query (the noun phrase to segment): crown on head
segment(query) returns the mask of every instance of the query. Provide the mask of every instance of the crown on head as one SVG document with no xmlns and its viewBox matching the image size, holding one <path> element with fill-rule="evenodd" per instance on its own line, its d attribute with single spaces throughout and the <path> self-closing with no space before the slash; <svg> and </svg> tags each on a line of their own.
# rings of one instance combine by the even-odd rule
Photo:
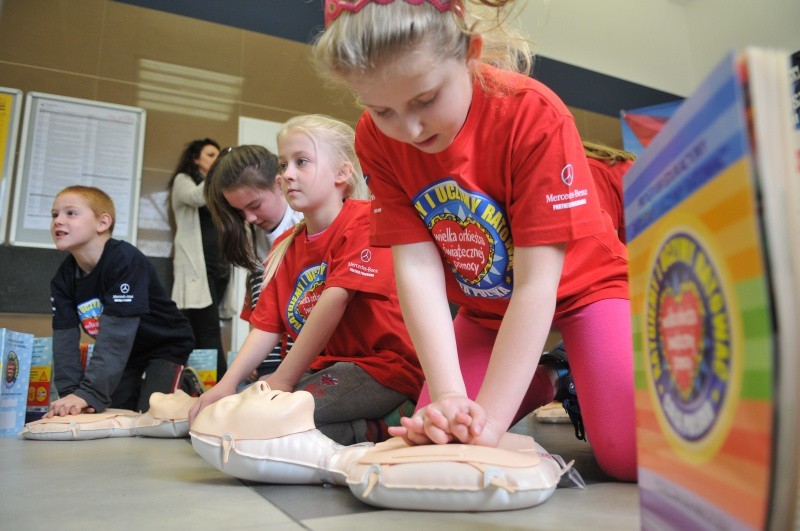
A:
<svg viewBox="0 0 800 531">
<path fill-rule="evenodd" d="M 336 19 L 342 11 L 348 11 L 353 13 L 357 13 L 367 4 L 372 3 L 385 5 L 393 2 L 397 0 L 325 0 L 324 10 L 325 20 L 325 26 L 329 27 L 332 21 Z M 460 7 L 460 0 L 401 0 L 413 5 L 417 5 L 428 2 L 441 12 L 443 12 Z"/>
</svg>

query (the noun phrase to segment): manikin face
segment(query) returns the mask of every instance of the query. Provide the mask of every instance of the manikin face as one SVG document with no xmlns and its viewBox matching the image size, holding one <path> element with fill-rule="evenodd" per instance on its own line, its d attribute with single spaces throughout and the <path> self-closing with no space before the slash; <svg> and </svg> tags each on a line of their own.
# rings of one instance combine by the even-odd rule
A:
<svg viewBox="0 0 800 531">
<path fill-rule="evenodd" d="M 314 429 L 314 399 L 307 391 L 287 392 L 271 390 L 265 382 L 259 381 L 240 392 L 223 398 L 206 407 L 199 412 L 192 425 L 192 429 L 201 433 L 211 434 L 234 433 L 241 439 L 263 439 L 280 437 Z"/>
<path fill-rule="evenodd" d="M 214 145 L 208 144 L 202 148 L 199 156 L 193 160 L 197 166 L 199 170 L 204 176 L 207 175 L 209 170 L 219 155 L 219 150 Z"/>
<path fill-rule="evenodd" d="M 108 224 L 102 219 L 97 217 L 84 198 L 79 194 L 67 192 L 57 196 L 51 210 L 51 236 L 58 250 L 65 251 L 74 251 L 78 250 L 90 242 L 99 234 L 108 229 Z"/>
<path fill-rule="evenodd" d="M 468 66 L 474 55 L 471 51 L 466 60 L 448 59 L 442 60 L 426 41 L 413 52 L 399 55 L 393 60 L 388 60 L 366 75 L 348 78 L 348 82 L 356 92 L 377 126 L 384 134 L 396 140 L 410 144 L 427 153 L 438 153 L 447 148 L 453 141 L 465 122 L 472 99 L 472 80 Z M 479 56 L 480 44 L 478 40 L 477 51 Z"/>
<path fill-rule="evenodd" d="M 266 232 L 271 232 L 281 221 L 286 211 L 287 203 L 279 187 L 275 186 L 271 189 L 261 189 L 247 186 L 223 191 L 223 195 L 230 206 L 238 211 L 244 220 L 260 228 Z"/>
</svg>

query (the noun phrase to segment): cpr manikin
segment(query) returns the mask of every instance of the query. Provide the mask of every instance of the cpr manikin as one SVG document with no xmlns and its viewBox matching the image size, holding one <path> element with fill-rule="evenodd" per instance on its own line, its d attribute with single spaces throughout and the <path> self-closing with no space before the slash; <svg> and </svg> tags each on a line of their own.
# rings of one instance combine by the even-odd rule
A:
<svg viewBox="0 0 800 531">
<path fill-rule="evenodd" d="M 572 470 L 546 452 L 529 437 L 508 433 L 497 448 L 458 444 L 408 447 L 399 437 L 375 445 L 368 443 L 343 447 L 316 430 L 313 422 L 314 400 L 306 391 L 287 392 L 270 390 L 265 382 L 259 382 L 237 395 L 230 395 L 206 407 L 198 413 L 189 432 L 196 451 L 211 464 L 223 472 L 238 478 L 270 483 L 314 483 L 347 486 L 364 502 L 386 508 L 449 511 L 493 511 L 535 506 L 551 496 L 562 474 Z M 574 474 L 574 481 L 580 485 L 580 477 Z"/>
<path fill-rule="evenodd" d="M 170 395 L 155 393 L 151 398 L 149 412 L 142 414 L 125 410 L 110 410 L 97 414 L 85 414 L 45 419 L 28 424 L 22 434 L 27 439 L 54 440 L 73 440 L 128 436 L 165 437 L 190 437 L 194 450 L 211 465 L 228 475 L 257 482 L 279 484 L 322 484 L 347 486 L 356 497 L 371 505 L 395 509 L 451 511 L 498 511 L 535 506 L 547 500 L 553 493 L 562 475 L 566 474 L 581 487 L 580 476 L 557 456 L 550 455 L 530 437 L 509 433 L 502 438 L 498 448 L 459 444 L 415 446 L 409 447 L 399 437 L 374 445 L 370 443 L 342 446 L 321 433 L 314 425 L 314 400 L 307 391 L 288 392 L 271 390 L 265 382 L 259 381 L 238 394 L 230 395 L 202 409 L 188 427 L 188 412 L 197 399 L 180 391 Z"/>
</svg>

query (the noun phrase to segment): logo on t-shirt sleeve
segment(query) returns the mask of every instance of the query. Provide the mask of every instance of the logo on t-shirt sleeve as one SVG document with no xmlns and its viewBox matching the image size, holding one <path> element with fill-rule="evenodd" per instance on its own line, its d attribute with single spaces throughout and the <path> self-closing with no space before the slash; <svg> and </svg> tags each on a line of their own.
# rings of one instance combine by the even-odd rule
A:
<svg viewBox="0 0 800 531">
<path fill-rule="evenodd" d="M 85 332 L 92 337 L 97 337 L 99 330 L 99 319 L 103 310 L 102 302 L 98 298 L 94 298 L 79 304 L 77 306 L 78 317 Z"/>
<path fill-rule="evenodd" d="M 491 298 L 509 298 L 512 290 L 513 244 L 507 216 L 501 205 L 488 196 L 462 189 L 453 179 L 445 179 L 434 184 L 418 193 L 413 199 L 416 210 L 425 223 L 443 254 L 462 291 L 469 296 Z"/>
<path fill-rule="evenodd" d="M 360 252 L 360 262 L 353 261 L 349 261 L 347 265 L 350 272 L 361 276 L 370 277 L 375 277 L 379 272 L 379 268 L 368 265 L 372 258 L 372 249 L 366 248 Z"/>
<path fill-rule="evenodd" d="M 130 294 L 131 286 L 127 283 L 122 283 L 119 287 L 119 293 L 113 294 L 112 297 L 113 302 L 118 303 L 128 303 L 133 302 L 134 298 L 134 294 Z"/>
<path fill-rule="evenodd" d="M 584 188 L 571 188 L 565 192 L 561 191 L 554 193 L 547 193 L 545 196 L 546 203 L 552 205 L 552 210 L 562 210 L 587 205 L 588 189 Z M 575 172 L 572 164 L 568 164 L 561 170 L 561 182 L 568 187 L 572 187 L 575 179 Z"/>
</svg>

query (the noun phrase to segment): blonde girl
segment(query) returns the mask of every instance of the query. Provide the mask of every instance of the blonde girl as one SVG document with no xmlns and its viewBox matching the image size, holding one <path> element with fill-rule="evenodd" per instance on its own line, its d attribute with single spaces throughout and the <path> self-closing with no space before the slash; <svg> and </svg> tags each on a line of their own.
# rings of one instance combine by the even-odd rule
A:
<svg viewBox="0 0 800 531">
<path fill-rule="evenodd" d="M 190 420 L 206 405 L 235 392 L 237 383 L 244 379 L 276 345 L 282 333 L 288 333 L 295 342 L 275 372 L 264 378 L 272 389 L 286 391 L 307 390 L 315 397 L 315 426 L 339 444 L 384 440 L 388 435 L 387 424 L 398 424 L 399 412 L 408 409 L 418 396 L 423 376 L 403 323 L 396 293 L 389 250 L 372 247 L 368 241 L 370 213 L 369 193 L 353 148 L 354 131 L 349 126 L 323 115 L 293 117 L 278 133 L 279 185 L 290 207 L 305 218 L 277 239 L 265 266 L 264 286 L 250 321 L 253 327 L 225 377 L 213 388 L 202 395 L 190 413 Z"/>
<path fill-rule="evenodd" d="M 512 0 L 325 0 L 326 29 L 314 47 L 322 68 L 350 86 L 366 109 L 357 126 L 356 149 L 374 195 L 372 244 L 391 247 L 403 314 L 426 375 L 426 387 L 414 416 L 391 432 L 417 444 L 457 441 L 494 446 L 508 427 L 536 407 L 556 398 L 573 398 L 569 389 L 577 390 L 583 422 L 598 464 L 610 475 L 627 481 L 636 479 L 632 357 L 626 251 L 600 203 L 575 124 L 566 106 L 547 87 L 525 75 L 530 56 L 523 42 L 508 26 Z M 563 359 L 540 356 L 551 326 L 561 331 L 569 356 L 570 376 Z M 460 307 L 459 315 L 451 321 L 447 299 Z"/>
</svg>

